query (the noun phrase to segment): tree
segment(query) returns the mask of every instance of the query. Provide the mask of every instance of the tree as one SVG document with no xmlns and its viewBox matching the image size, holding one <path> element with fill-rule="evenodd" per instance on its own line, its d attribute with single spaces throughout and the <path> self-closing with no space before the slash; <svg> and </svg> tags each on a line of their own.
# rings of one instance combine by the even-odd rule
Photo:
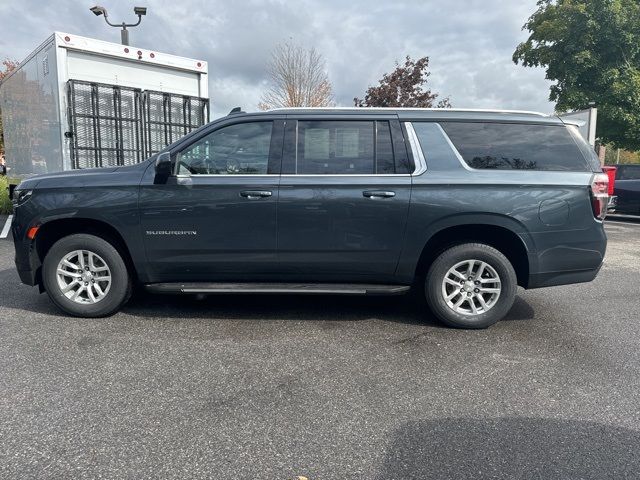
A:
<svg viewBox="0 0 640 480">
<path fill-rule="evenodd" d="M 6 59 L 2 61 L 3 68 L 0 71 L 0 83 L 8 76 L 8 74 L 17 68 L 19 63 L 17 61 L 6 58 Z M 0 113 L 0 151 L 4 151 L 4 142 L 2 124 L 2 117 Z"/>
<path fill-rule="evenodd" d="M 537 10 L 522 27 L 530 32 L 528 39 L 517 47 L 513 55 L 513 61 L 528 67 L 546 67 L 546 78 L 556 82 L 550 89 L 550 100 L 557 102 L 556 110 L 560 112 L 585 108 L 593 101 L 598 108 L 598 136 L 605 143 L 611 142 L 617 147 L 633 150 L 640 149 L 640 2 L 636 0 L 539 0 Z"/>
<path fill-rule="evenodd" d="M 439 95 L 426 88 L 430 72 L 428 72 L 429 60 L 426 56 L 414 61 L 407 55 L 405 61 L 401 66 L 396 60 L 394 72 L 385 73 L 377 86 L 369 87 L 365 93 L 364 99 L 354 98 L 354 104 L 358 107 L 411 107 L 428 108 L 433 107 L 436 100 Z M 435 106 L 445 108 L 451 107 L 448 97 L 437 102 Z"/>
<path fill-rule="evenodd" d="M 332 86 L 325 69 L 325 62 L 322 56 L 313 48 L 308 50 L 291 43 L 286 43 L 277 46 L 272 53 L 267 69 L 270 85 L 263 95 L 259 108 L 263 110 L 282 107 L 318 107 L 331 106 L 333 102 Z"/>
</svg>

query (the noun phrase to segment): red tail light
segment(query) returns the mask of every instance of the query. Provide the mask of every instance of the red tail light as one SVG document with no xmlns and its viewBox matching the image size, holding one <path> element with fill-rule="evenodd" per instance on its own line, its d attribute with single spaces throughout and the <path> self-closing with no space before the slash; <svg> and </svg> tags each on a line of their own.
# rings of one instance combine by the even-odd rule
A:
<svg viewBox="0 0 640 480">
<path fill-rule="evenodd" d="M 614 166 L 604 166 L 603 170 L 608 176 L 609 180 L 608 195 L 613 197 L 614 191 L 615 180 L 617 168 Z"/>
<path fill-rule="evenodd" d="M 598 173 L 593 176 L 591 185 L 590 187 L 593 213 L 596 218 L 600 220 L 604 219 L 606 215 L 609 197 L 609 176 L 604 173 Z"/>
</svg>

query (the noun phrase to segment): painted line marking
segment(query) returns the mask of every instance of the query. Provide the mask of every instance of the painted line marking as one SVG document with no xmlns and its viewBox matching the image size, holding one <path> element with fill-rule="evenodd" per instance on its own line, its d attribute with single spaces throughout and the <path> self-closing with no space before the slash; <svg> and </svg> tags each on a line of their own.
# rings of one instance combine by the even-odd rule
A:
<svg viewBox="0 0 640 480">
<path fill-rule="evenodd" d="M 9 215 L 6 221 L 1 233 L 0 234 L 0 239 L 2 239 L 7 238 L 11 225 L 12 219 L 12 215 Z"/>
</svg>

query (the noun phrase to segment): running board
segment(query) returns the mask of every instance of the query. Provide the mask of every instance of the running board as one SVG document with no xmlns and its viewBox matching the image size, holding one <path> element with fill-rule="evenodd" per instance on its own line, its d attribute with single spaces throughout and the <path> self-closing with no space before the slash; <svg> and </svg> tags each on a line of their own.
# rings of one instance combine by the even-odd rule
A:
<svg viewBox="0 0 640 480">
<path fill-rule="evenodd" d="M 155 293 L 216 294 L 314 294 L 347 295 L 395 295 L 409 292 L 410 286 L 402 285 L 356 284 L 333 284 L 329 283 L 323 284 L 281 283 L 157 283 L 145 285 L 146 290 Z"/>
</svg>

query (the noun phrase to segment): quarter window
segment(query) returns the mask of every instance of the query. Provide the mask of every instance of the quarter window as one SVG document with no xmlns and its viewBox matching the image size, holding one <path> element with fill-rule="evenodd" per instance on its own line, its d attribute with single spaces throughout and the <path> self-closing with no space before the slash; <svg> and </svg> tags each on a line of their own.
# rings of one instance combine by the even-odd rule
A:
<svg viewBox="0 0 640 480">
<path fill-rule="evenodd" d="M 574 171 L 585 171 L 589 169 L 586 161 L 567 128 L 561 125 L 512 124 L 501 123 L 442 122 L 441 125 L 464 160 L 469 166 L 476 169 Z"/>
<path fill-rule="evenodd" d="M 251 122 L 232 125 L 218 129 L 194 143 L 178 154 L 177 163 L 177 172 L 184 175 L 213 174 L 217 175 L 248 174 L 267 174 L 272 127 L 272 122 Z"/>
</svg>

